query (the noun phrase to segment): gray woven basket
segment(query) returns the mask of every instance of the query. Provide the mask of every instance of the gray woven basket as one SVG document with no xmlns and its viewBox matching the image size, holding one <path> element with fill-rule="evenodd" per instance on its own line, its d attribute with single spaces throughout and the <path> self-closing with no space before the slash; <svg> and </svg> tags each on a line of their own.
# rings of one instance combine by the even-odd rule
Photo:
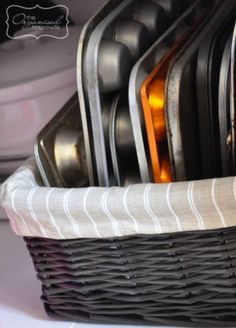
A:
<svg viewBox="0 0 236 328">
<path fill-rule="evenodd" d="M 236 227 L 204 232 L 189 232 L 161 235 L 128 237 L 111 239 L 82 239 L 61 241 L 37 238 L 25 238 L 28 249 L 31 255 L 39 278 L 42 283 L 43 299 L 47 314 L 85 322 L 168 325 L 194 327 L 236 327 Z"/>
<path fill-rule="evenodd" d="M 32 158 L 1 186 L 0 195 L 1 202 L 10 219 L 13 230 L 19 235 L 24 236 L 38 276 L 42 284 L 43 300 L 47 312 L 58 317 L 86 322 L 166 325 L 194 327 L 236 327 L 236 195 L 236 178 L 232 178 L 167 185 L 138 185 L 128 189 L 117 188 L 109 189 L 99 188 L 61 189 L 43 188 L 38 184 L 35 162 Z M 161 225 L 162 234 L 150 215 L 150 209 Z M 122 233 L 122 238 L 114 232 L 114 220 Z M 110 191 L 109 201 L 102 207 L 100 203 Z M 183 231 L 177 232 L 176 214 Z M 202 230 L 197 224 L 200 215 L 204 224 Z M 145 190 L 150 190 L 149 197 L 145 197 Z M 112 215 L 113 221 L 107 218 L 108 212 Z M 125 197 L 129 189 L 129 198 Z M 99 239 L 97 231 L 102 233 Z M 170 207 L 173 213 L 171 217 Z"/>
</svg>

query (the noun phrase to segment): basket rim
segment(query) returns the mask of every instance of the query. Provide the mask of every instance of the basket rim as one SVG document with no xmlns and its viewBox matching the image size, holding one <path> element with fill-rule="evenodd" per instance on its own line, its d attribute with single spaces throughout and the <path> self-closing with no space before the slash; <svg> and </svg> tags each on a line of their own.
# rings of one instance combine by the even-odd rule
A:
<svg viewBox="0 0 236 328">
<path fill-rule="evenodd" d="M 54 239 L 101 238 L 172 233 L 191 231 L 211 230 L 232 227 L 236 226 L 236 178 L 232 177 L 197 181 L 171 183 L 167 184 L 141 184 L 124 187 L 114 187 L 110 188 L 94 187 L 72 189 L 43 187 L 39 184 L 38 175 L 34 158 L 31 158 L 0 186 L 0 203 L 5 210 L 11 222 L 11 226 L 16 234 L 27 237 L 38 237 Z"/>
</svg>

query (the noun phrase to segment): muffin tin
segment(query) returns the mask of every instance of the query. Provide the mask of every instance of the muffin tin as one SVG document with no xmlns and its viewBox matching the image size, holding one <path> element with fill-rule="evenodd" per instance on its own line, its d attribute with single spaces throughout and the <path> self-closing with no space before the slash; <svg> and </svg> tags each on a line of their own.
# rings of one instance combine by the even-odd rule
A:
<svg viewBox="0 0 236 328">
<path fill-rule="evenodd" d="M 207 12 L 214 2 L 215 1 L 204 2 L 206 1 L 195 1 L 192 5 L 169 29 L 166 33 L 162 35 L 146 53 L 135 65 L 131 73 L 129 88 L 129 106 L 136 149 L 138 156 L 138 161 L 141 178 L 142 183 L 154 181 L 159 182 L 161 180 L 157 178 L 159 170 L 157 156 L 157 152 L 151 154 L 157 159 L 152 159 L 155 164 L 150 167 L 150 160 L 149 149 L 146 143 L 146 136 L 142 105 L 140 91 L 143 83 L 153 71 L 153 68 L 160 63 L 173 46 L 177 44 L 183 37 L 186 38 L 188 34 L 193 31 L 194 27 L 197 27 L 200 20 Z M 154 147 L 156 147 L 155 136 L 152 134 Z M 173 171 L 173 179 L 177 178 Z M 173 142 L 178 142 L 178 137 L 177 139 Z M 148 126 L 148 132 L 151 133 Z"/>
<path fill-rule="evenodd" d="M 45 127 L 38 136 L 35 142 L 34 151 L 36 160 L 44 185 L 48 187 L 83 187 L 89 185 L 88 168 L 85 153 L 85 149 L 82 128 L 82 124 L 78 108 L 79 107 L 77 94 L 75 94 Z"/>
<path fill-rule="evenodd" d="M 90 113 L 88 109 L 88 100 L 87 95 L 88 91 L 88 87 L 86 83 L 84 83 L 84 62 L 86 54 L 87 49 L 88 41 L 93 31 L 104 18 L 118 5 L 123 1 L 121 0 L 113 0 L 107 2 L 87 23 L 84 27 L 81 33 L 79 42 L 77 58 L 77 75 L 78 89 L 80 109 L 81 116 L 83 129 L 86 156 L 88 167 L 89 180 L 91 186 L 97 185 L 97 175 L 95 165 L 94 166 L 95 161 L 93 147 L 94 147 L 93 142 L 91 123 Z"/>
<path fill-rule="evenodd" d="M 162 32 L 166 27 L 165 11 L 166 5 L 161 5 L 158 0 L 153 1 L 143 0 L 138 1 L 130 0 L 125 0 L 120 3 L 102 20 L 101 19 L 87 39 L 86 44 L 86 50 L 81 61 L 84 69 L 83 73 L 84 93 L 83 98 L 87 100 L 87 110 L 89 110 L 89 122 L 87 121 L 86 131 L 90 125 L 92 132 L 92 139 L 94 154 L 95 168 L 100 186 L 110 186 L 112 179 L 109 170 L 110 166 L 109 159 L 110 149 L 106 149 L 107 141 L 105 139 L 102 119 L 104 106 L 106 106 L 108 102 L 112 103 L 118 92 L 127 90 L 131 70 L 133 65 Z M 169 11 L 168 15 L 171 16 Z"/>
</svg>

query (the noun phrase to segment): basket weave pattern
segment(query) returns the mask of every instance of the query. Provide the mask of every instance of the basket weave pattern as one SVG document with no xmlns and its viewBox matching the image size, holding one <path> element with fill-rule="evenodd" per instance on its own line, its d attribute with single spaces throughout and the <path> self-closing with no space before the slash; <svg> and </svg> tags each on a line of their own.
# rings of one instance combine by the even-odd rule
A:
<svg viewBox="0 0 236 328">
<path fill-rule="evenodd" d="M 39 278 L 42 283 L 43 299 L 46 309 L 49 314 L 80 321 L 140 324 L 161 324 L 200 327 L 236 327 L 236 227 L 218 230 L 201 232 L 192 232 L 147 236 L 139 236 L 110 239 L 80 239 L 63 241 L 35 238 L 25 238 Z"/>
</svg>

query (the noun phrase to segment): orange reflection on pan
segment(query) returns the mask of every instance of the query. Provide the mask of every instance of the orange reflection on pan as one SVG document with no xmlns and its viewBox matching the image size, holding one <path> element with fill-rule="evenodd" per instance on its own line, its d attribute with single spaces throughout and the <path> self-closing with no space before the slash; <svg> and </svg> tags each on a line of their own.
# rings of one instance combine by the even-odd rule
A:
<svg viewBox="0 0 236 328">
<path fill-rule="evenodd" d="M 157 65 L 142 84 L 140 92 L 142 106 L 146 128 L 153 174 L 155 183 L 165 183 L 173 181 L 170 157 L 169 152 L 165 114 L 165 97 L 166 81 L 169 68 L 171 61 L 193 31 L 197 28 L 204 17 L 204 15 L 200 15 L 196 20 L 192 26 L 188 28 L 184 34 L 176 42 L 170 50 Z"/>
<path fill-rule="evenodd" d="M 166 61 L 163 60 L 160 64 L 159 63 L 144 82 L 141 88 L 141 98 L 145 121 L 148 140 L 150 154 L 153 173 L 155 183 L 165 183 L 173 181 L 172 176 L 168 149 L 165 116 L 164 110 L 165 102 L 165 87 L 167 71 L 167 67 L 166 62 L 169 62 L 166 57 Z"/>
<path fill-rule="evenodd" d="M 143 83 L 141 89 L 141 99 L 145 122 L 149 147 L 152 169 L 155 183 L 167 183 L 173 181 L 171 165 L 168 146 L 165 113 L 165 88 L 168 71 L 171 60 L 177 52 L 180 47 L 184 42 L 189 33 L 187 33 L 184 37 L 179 40 L 159 63 L 153 70 Z"/>
</svg>

